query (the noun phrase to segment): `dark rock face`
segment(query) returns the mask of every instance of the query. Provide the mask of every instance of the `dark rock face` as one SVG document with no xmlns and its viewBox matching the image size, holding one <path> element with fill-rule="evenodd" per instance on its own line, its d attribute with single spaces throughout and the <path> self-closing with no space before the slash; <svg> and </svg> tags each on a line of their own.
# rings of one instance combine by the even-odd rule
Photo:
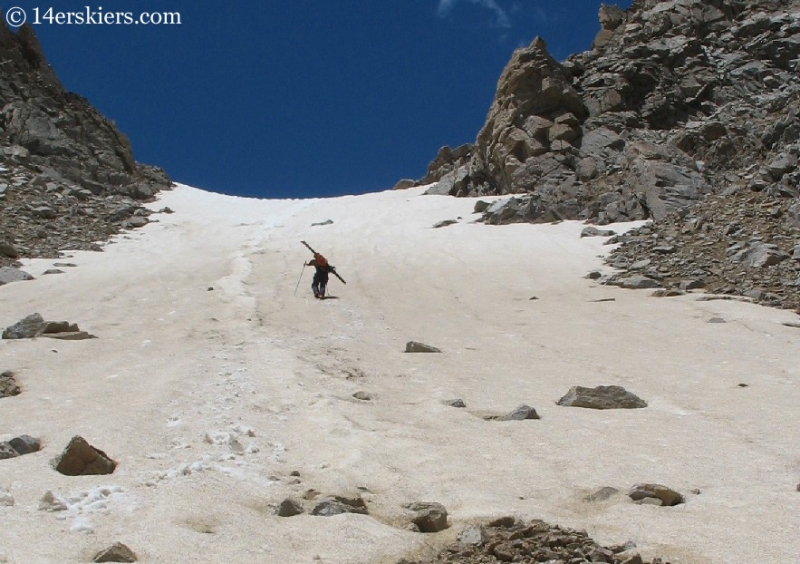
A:
<svg viewBox="0 0 800 564">
<path fill-rule="evenodd" d="M 800 23 L 797 0 L 731 0 L 667 2 L 639 0 L 626 12 L 615 6 L 602 6 L 599 15 L 601 28 L 592 49 L 557 63 L 548 53 L 544 40 L 537 37 L 529 47 L 516 51 L 501 74 L 493 104 L 474 145 L 442 149 L 418 183 L 438 182 L 429 192 L 465 196 L 488 194 L 521 194 L 519 205 L 501 218 L 486 216 L 493 223 L 544 222 L 556 219 L 586 219 L 598 224 L 648 218 L 661 219 L 667 214 L 687 208 L 710 193 L 723 191 L 736 176 L 747 175 L 754 190 L 780 185 L 788 197 L 797 198 L 798 179 L 797 146 L 800 129 L 797 112 L 800 89 Z"/>
<path fill-rule="evenodd" d="M 0 21 L 0 59 L 4 62 L 0 79 L 0 239 L 4 240 L 0 257 L 0 266 L 12 264 L 17 257 L 58 257 L 58 250 L 73 249 L 92 250 L 96 241 L 104 241 L 124 227 L 123 223 L 136 213 L 149 214 L 138 202 L 149 200 L 160 190 L 170 186 L 171 182 L 163 171 L 136 163 L 129 140 L 83 98 L 63 89 L 54 71 L 47 63 L 32 28 L 25 24 L 14 34 Z"/>
<path fill-rule="evenodd" d="M 86 440 L 79 436 L 74 436 L 67 447 L 55 462 L 55 469 L 60 473 L 68 476 L 97 475 L 111 474 L 115 470 L 117 463 L 111 459 L 102 451 L 90 445 Z"/>
<path fill-rule="evenodd" d="M 442 149 L 418 184 L 435 183 L 427 192 L 457 196 L 512 195 L 508 199 L 479 207 L 484 223 L 547 222 L 574 218 L 601 225 L 619 221 L 654 219 L 655 225 L 621 241 L 630 243 L 617 251 L 611 265 L 627 270 L 637 261 L 652 259 L 651 267 L 636 273 L 645 277 L 621 282 L 622 287 L 705 287 L 709 291 L 752 296 L 759 303 L 787 308 L 800 307 L 800 110 L 800 2 L 796 0 L 636 0 L 628 11 L 604 4 L 599 11 L 600 30 L 591 49 L 560 62 L 553 60 L 541 38 L 515 53 L 502 73 L 488 117 L 474 144 Z M 660 240 L 648 240 L 646 235 L 659 234 Z M 656 250 L 666 240 L 672 246 Z M 727 221 L 710 219 L 723 214 Z"/>
<path fill-rule="evenodd" d="M 590 388 L 579 386 L 573 386 L 556 404 L 563 406 L 596 409 L 633 409 L 646 407 L 647 403 L 634 394 L 619 386 L 599 386 L 595 388 Z"/>
<path fill-rule="evenodd" d="M 626 12 L 614 6 L 601 6 L 599 17 L 601 28 L 592 49 L 559 63 L 548 54 L 545 42 L 537 37 L 529 47 L 516 51 L 503 71 L 485 123 L 473 145 L 441 150 L 419 183 L 439 182 L 429 192 L 465 196 L 488 194 L 527 194 L 519 207 L 499 222 L 540 222 L 558 219 L 586 219 L 598 224 L 648 218 L 659 219 L 729 185 L 728 174 L 744 174 L 754 163 L 764 167 L 755 184 L 798 186 L 796 143 L 800 134 L 797 112 L 800 56 L 800 23 L 793 0 L 717 0 L 713 2 L 640 0 Z"/>
</svg>

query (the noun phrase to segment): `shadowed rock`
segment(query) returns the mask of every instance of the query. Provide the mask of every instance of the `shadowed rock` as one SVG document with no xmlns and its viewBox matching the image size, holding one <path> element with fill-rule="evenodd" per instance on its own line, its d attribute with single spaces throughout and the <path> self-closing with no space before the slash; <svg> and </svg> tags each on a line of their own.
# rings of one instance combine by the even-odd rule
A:
<svg viewBox="0 0 800 564">
<path fill-rule="evenodd" d="M 9 443 L 12 448 L 20 455 L 24 455 L 37 452 L 41 449 L 41 444 L 39 440 L 29 435 L 21 435 L 10 440 Z"/>
<path fill-rule="evenodd" d="M 290 497 L 283 500 L 279 506 L 276 513 L 280 517 L 290 517 L 298 515 L 303 513 L 304 511 L 303 507 L 297 501 Z"/>
<path fill-rule="evenodd" d="M 113 562 L 118 563 L 131 563 L 137 561 L 137 557 L 133 551 L 123 543 L 118 542 L 100 552 L 94 557 L 93 562 L 98 563 L 109 563 Z"/>
<path fill-rule="evenodd" d="M 597 228 L 593 226 L 588 226 L 582 230 L 580 236 L 581 238 L 588 237 L 611 237 L 617 234 L 612 230 L 602 230 Z"/>
<path fill-rule="evenodd" d="M 404 506 L 415 513 L 412 522 L 420 532 L 427 533 L 433 533 L 438 532 L 447 528 L 447 512 L 442 504 L 435 502 L 415 502 Z"/>
<path fill-rule="evenodd" d="M 595 388 L 588 388 L 580 386 L 574 386 L 556 404 L 569 407 L 578 407 L 594 409 L 630 409 L 647 407 L 647 403 L 634 394 L 619 386 L 599 386 Z"/>
<path fill-rule="evenodd" d="M 34 313 L 5 329 L 2 335 L 2 339 L 16 339 L 33 338 L 40 332 L 44 324 L 44 320 L 39 313 Z"/>
<path fill-rule="evenodd" d="M 16 268 L 8 266 L 8 267 L 0 267 L 0 286 L 13 282 L 33 280 L 34 278 L 29 274 Z"/>
<path fill-rule="evenodd" d="M 672 506 L 684 503 L 684 497 L 679 493 L 663 485 L 645 483 L 647 484 L 638 484 L 633 486 L 628 493 L 628 496 L 635 501 L 641 501 L 649 498 L 659 500 L 663 506 Z"/>
<path fill-rule="evenodd" d="M 632 275 L 630 276 L 614 277 L 605 282 L 608 285 L 618 286 L 625 289 L 646 289 L 659 288 L 663 285 L 658 281 L 646 276 L 638 275 Z"/>
<path fill-rule="evenodd" d="M 407 342 L 405 352 L 408 353 L 441 353 L 441 350 L 435 347 L 421 343 L 413 341 Z"/>
<path fill-rule="evenodd" d="M 465 408 L 466 406 L 465 401 L 464 403 L 463 399 L 457 398 L 458 399 L 447 400 L 443 400 L 442 403 L 449 406 L 457 408 Z"/>
<path fill-rule="evenodd" d="M 60 473 L 70 476 L 112 474 L 118 464 L 102 451 L 92 446 L 80 436 L 74 436 L 62 454 L 56 459 L 55 468 Z"/>
<path fill-rule="evenodd" d="M 527 405 L 523 404 L 511 412 L 497 419 L 500 421 L 520 421 L 530 419 L 540 419 L 540 418 L 535 409 Z"/>
<path fill-rule="evenodd" d="M 332 516 L 345 513 L 368 514 L 367 506 L 361 497 L 350 498 L 341 496 L 332 496 L 334 497 L 322 499 L 312 510 L 312 515 L 319 516 Z"/>
<path fill-rule="evenodd" d="M 3 460 L 17 457 L 19 454 L 10 444 L 9 442 L 0 442 L 0 460 Z"/>
<path fill-rule="evenodd" d="M 20 388 L 17 383 L 13 372 L 9 371 L 0 372 L 0 398 L 18 395 L 21 393 Z"/>
</svg>

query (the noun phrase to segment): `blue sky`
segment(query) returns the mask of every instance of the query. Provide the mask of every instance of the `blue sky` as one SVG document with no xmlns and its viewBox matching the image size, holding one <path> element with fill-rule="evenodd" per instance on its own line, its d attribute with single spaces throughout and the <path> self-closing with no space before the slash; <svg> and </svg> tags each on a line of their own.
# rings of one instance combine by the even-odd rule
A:
<svg viewBox="0 0 800 564">
<path fill-rule="evenodd" d="M 223 193 L 272 198 L 328 196 L 369 192 L 390 188 L 399 178 L 420 178 L 440 146 L 473 142 L 492 101 L 497 79 L 514 49 L 541 35 L 557 60 L 589 48 L 598 29 L 599 0 L 243 0 L 235 2 L 186 0 L 88 1 L 49 0 L 47 5 L 28 0 L 16 0 L 32 21 L 38 7 L 40 24 L 34 26 L 48 58 L 66 88 L 87 98 L 131 139 L 137 161 L 163 166 L 176 181 Z M 94 14 L 129 11 L 135 19 L 143 12 L 180 12 L 181 25 L 59 25 L 45 22 L 46 11 L 86 13 L 87 3 Z"/>
</svg>

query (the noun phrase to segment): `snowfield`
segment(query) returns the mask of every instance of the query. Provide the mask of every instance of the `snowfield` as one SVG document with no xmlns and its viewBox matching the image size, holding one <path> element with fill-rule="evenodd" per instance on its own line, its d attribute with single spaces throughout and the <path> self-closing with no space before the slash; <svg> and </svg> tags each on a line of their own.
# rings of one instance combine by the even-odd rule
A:
<svg viewBox="0 0 800 564">
<path fill-rule="evenodd" d="M 390 563 L 447 545 L 468 524 L 508 514 L 583 529 L 603 545 L 634 541 L 644 557 L 662 556 L 674 564 L 797 563 L 800 545 L 800 330 L 782 323 L 799 321 L 796 314 L 736 301 L 696 301 L 700 294 L 658 299 L 649 290 L 631 291 L 600 285 L 584 277 L 592 269 L 603 270 L 604 238 L 580 238 L 581 224 L 487 226 L 474 223 L 474 200 L 422 195 L 424 188 L 317 200 L 256 200 L 224 196 L 180 185 L 149 207 L 176 211 L 150 216 L 155 222 L 117 239 L 101 253 L 77 252 L 64 259 L 27 261 L 25 269 L 38 279 L 0 287 L 0 326 L 5 327 L 37 311 L 47 320 L 74 322 L 99 338 L 75 342 L 46 339 L 0 341 L 0 370 L 13 370 L 23 392 L 0 400 L 0 441 L 27 433 L 42 440 L 43 451 L 0 462 L 0 563 L 88 563 L 97 552 L 120 540 L 144 563 Z M 558 406 L 555 402 L 573 386 L 620 385 L 649 402 L 645 409 L 602 411 Z M 112 475 L 69 477 L 57 473 L 50 463 L 76 434 L 120 463 Z M 433 535 L 409 531 L 404 503 L 433 500 L 447 507 L 451 528 Z M 687 503 L 673 507 L 634 504 L 624 493 L 641 481 L 663 484 L 684 494 Z M 312 298 L 310 256 L 300 239 L 324 254 L 348 284 L 331 277 L 328 301 Z M 316 496 L 361 495 L 370 515 L 311 516 Z M 490 422 L 484 415 L 504 415 L 523 403 L 535 407 L 541 420 Z M 275 507 L 288 496 L 305 504 L 306 513 L 289 518 L 275 516 Z M 405 354 L 405 343 L 413 339 L 442 349 L 442 354 Z M 604 502 L 587 503 L 583 498 L 607 485 L 622 492 Z M 39 276 L 55 262 L 76 263 L 63 274 Z M 456 224 L 434 230 L 434 222 L 458 218 Z M 442 403 L 463 398 L 465 410 Z"/>
</svg>

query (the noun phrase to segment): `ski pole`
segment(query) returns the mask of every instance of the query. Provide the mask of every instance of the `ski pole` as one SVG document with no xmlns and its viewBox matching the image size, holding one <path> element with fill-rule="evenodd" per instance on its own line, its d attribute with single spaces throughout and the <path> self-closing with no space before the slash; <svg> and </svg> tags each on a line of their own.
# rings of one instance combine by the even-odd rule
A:
<svg viewBox="0 0 800 564">
<path fill-rule="evenodd" d="M 294 292 L 294 295 L 296 295 L 297 290 L 299 287 L 300 281 L 302 280 L 302 276 L 304 272 L 306 265 L 305 261 L 302 269 L 300 279 L 299 277 L 298 282 L 296 288 Z"/>
</svg>

